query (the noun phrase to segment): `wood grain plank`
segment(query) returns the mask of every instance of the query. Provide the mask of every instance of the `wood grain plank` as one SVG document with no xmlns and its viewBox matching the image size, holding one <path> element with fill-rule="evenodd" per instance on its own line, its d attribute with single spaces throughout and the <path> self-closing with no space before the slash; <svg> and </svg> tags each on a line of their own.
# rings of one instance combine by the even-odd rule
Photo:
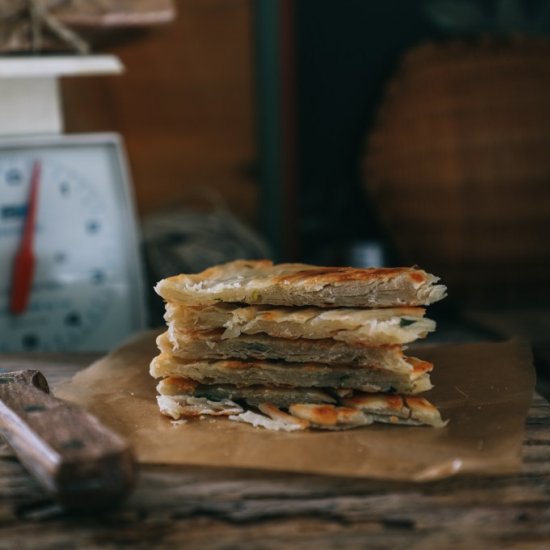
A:
<svg viewBox="0 0 550 550">
<path fill-rule="evenodd" d="M 423 484 L 401 483 L 265 472 L 185 467 L 148 466 L 143 468 L 136 490 L 123 506 L 103 516 L 87 517 L 69 517 L 56 509 L 5 448 L 0 447 L 0 549 L 8 541 L 20 548 L 56 548 L 77 546 L 88 548 L 117 548 L 128 545 L 138 548 L 179 547 L 209 549 L 350 548 L 413 548 L 455 548 L 469 550 L 492 548 L 541 549 L 550 547 L 550 404 L 535 395 L 526 425 L 523 469 L 518 475 L 491 477 L 461 477 Z M 39 365 L 48 377 L 69 376 L 90 360 L 90 356 L 57 357 L 55 361 L 38 355 L 35 360 L 10 358 L 10 364 Z"/>
</svg>

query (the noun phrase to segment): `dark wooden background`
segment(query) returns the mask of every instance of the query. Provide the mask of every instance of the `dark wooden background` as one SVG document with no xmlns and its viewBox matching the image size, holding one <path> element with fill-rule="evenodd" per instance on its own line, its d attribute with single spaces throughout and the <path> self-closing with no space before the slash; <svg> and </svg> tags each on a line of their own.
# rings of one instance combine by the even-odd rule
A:
<svg viewBox="0 0 550 550">
<path fill-rule="evenodd" d="M 252 8 L 250 0 L 183 0 L 176 2 L 179 14 L 174 22 L 108 47 L 105 51 L 118 55 L 128 69 L 123 76 L 67 79 L 63 83 L 66 117 L 66 128 L 68 132 L 116 131 L 121 133 L 125 140 L 131 164 L 139 212 L 143 215 L 178 201 L 185 205 L 196 200 L 197 194 L 208 188 L 218 190 L 235 213 L 247 221 L 257 222 L 258 188 L 255 175 L 256 157 L 254 85 L 253 81 Z"/>
</svg>

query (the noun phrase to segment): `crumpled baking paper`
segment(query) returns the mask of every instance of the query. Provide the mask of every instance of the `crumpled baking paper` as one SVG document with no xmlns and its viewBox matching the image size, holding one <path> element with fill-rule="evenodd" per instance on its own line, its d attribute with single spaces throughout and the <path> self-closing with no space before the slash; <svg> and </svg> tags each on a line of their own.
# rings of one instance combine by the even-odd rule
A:
<svg viewBox="0 0 550 550">
<path fill-rule="evenodd" d="M 302 432 L 273 432 L 220 418 L 195 419 L 185 423 L 172 421 L 160 414 L 156 402 L 155 381 L 148 375 L 149 363 L 156 352 L 155 331 L 140 336 L 97 362 L 57 388 L 55 395 L 84 407 L 113 429 L 130 440 L 140 462 L 150 464 L 192 465 L 231 468 L 244 468 L 395 480 L 422 481 L 441 479 L 457 474 L 478 474 L 495 475 L 519 471 L 525 419 L 533 396 L 535 377 L 529 345 L 520 341 L 418 347 L 413 354 L 435 363 L 432 378 L 435 388 L 423 395 L 440 408 L 443 418 L 451 420 L 444 429 L 383 425 L 373 425 L 353 430 L 337 432 L 306 431 Z"/>
</svg>

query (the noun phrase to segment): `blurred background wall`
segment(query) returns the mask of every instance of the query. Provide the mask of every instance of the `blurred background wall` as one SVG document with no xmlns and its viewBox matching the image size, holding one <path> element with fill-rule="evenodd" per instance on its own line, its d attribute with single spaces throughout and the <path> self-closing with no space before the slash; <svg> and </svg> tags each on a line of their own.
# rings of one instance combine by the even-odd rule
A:
<svg viewBox="0 0 550 550">
<path fill-rule="evenodd" d="M 86 79 L 66 79 L 63 84 L 68 132 L 115 130 L 123 134 L 131 162 L 139 211 L 143 215 L 176 201 L 193 201 L 197 187 L 209 186 L 219 190 L 239 216 L 259 227 L 259 109 L 256 94 L 258 53 L 255 40 L 262 29 L 256 18 L 259 4 L 248 0 L 179 0 L 177 21 L 139 37 L 131 36 L 122 43 L 108 43 L 106 49 L 121 57 L 128 70 L 122 77 Z M 402 51 L 428 32 L 419 10 L 408 1 L 370 2 L 350 0 L 338 6 L 330 0 L 291 2 L 291 19 L 285 22 L 294 32 L 293 50 L 299 132 L 299 202 L 300 234 L 293 237 L 301 242 L 301 256 L 334 262 L 334 247 L 342 248 L 349 241 L 373 229 L 364 214 L 364 208 L 372 209 L 363 199 L 357 161 L 364 134 L 384 82 Z M 280 41 L 270 44 L 271 48 L 281 47 Z M 277 15 L 284 1 L 273 11 Z"/>
<path fill-rule="evenodd" d="M 178 16 L 174 22 L 141 35 L 125 36 L 124 42 L 106 43 L 104 49 L 119 56 L 127 68 L 125 75 L 110 78 L 66 79 L 63 84 L 67 126 L 69 132 L 112 130 L 120 132 L 124 137 L 131 165 L 139 213 L 144 215 L 175 203 L 187 205 L 197 202 L 197 189 L 207 187 L 219 191 L 233 211 L 245 220 L 256 224 L 258 217 L 258 190 L 256 168 L 255 106 L 253 72 L 253 22 L 252 3 L 247 0 L 181 0 L 177 2 Z"/>
<path fill-rule="evenodd" d="M 198 189 L 216 189 L 236 215 L 268 236 L 277 259 L 329 264 L 360 263 L 365 244 L 373 242 L 383 248 L 386 264 L 418 263 L 444 277 L 457 304 L 533 304 L 550 301 L 550 247 L 545 236 L 550 230 L 550 114 L 546 97 L 550 75 L 550 59 L 545 37 L 550 26 L 550 3 L 546 0 L 425 1 L 389 0 L 381 2 L 318 0 L 179 0 L 177 21 L 140 39 L 109 46 L 128 66 L 126 76 L 108 79 L 66 81 L 64 85 L 69 131 L 117 130 L 125 136 L 141 215 L 146 215 L 170 204 L 195 205 Z"/>
</svg>

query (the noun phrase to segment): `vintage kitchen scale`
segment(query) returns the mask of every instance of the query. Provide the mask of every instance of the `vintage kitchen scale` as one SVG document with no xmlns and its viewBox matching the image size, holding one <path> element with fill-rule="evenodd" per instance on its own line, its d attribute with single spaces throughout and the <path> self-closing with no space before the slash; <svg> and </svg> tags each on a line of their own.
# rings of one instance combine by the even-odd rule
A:
<svg viewBox="0 0 550 550">
<path fill-rule="evenodd" d="M 146 325 L 145 299 L 139 251 L 139 241 L 130 180 L 121 137 L 113 133 L 71 135 L 62 133 L 63 124 L 58 79 L 62 76 L 78 76 L 121 73 L 123 68 L 117 57 L 105 55 L 79 56 L 5 57 L 0 62 L 0 352 L 43 351 L 100 351 L 109 349 Z"/>
</svg>

